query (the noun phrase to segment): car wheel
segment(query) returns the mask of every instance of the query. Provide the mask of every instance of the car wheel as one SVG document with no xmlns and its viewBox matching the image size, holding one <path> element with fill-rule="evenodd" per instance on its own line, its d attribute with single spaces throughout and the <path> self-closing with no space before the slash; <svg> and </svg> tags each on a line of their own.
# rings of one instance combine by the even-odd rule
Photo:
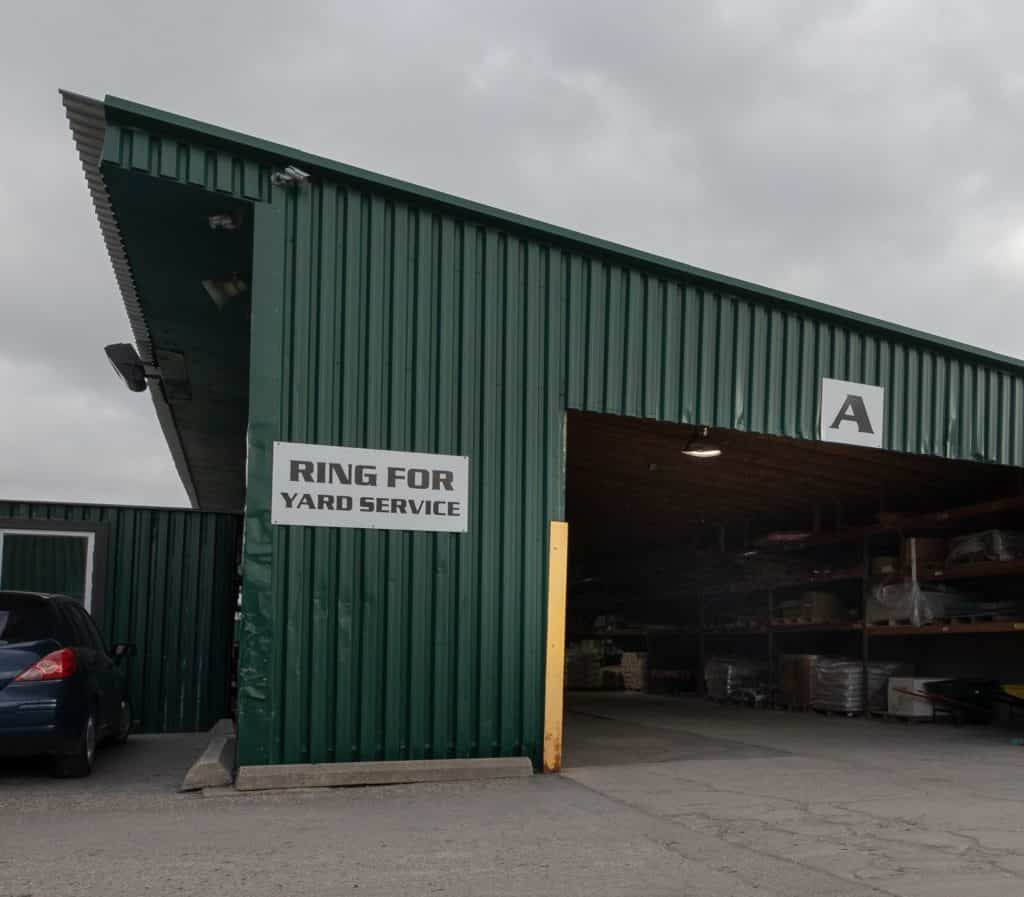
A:
<svg viewBox="0 0 1024 897">
<path fill-rule="evenodd" d="M 132 719 L 131 707 L 129 701 L 126 699 L 121 702 L 120 709 L 118 727 L 114 740 L 114 744 L 123 744 L 127 742 L 131 731 Z"/>
<path fill-rule="evenodd" d="M 88 776 L 92 771 L 97 745 L 97 735 L 94 715 L 90 713 L 85 722 L 74 753 L 58 758 L 55 765 L 56 776 L 64 778 Z"/>
</svg>

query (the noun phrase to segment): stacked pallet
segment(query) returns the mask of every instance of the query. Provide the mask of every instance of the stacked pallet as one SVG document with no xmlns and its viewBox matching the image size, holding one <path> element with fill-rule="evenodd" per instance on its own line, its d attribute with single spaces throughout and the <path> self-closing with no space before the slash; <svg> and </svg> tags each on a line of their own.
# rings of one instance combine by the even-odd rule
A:
<svg viewBox="0 0 1024 897">
<path fill-rule="evenodd" d="M 623 652 L 621 659 L 621 667 L 625 689 L 632 691 L 645 691 L 647 682 L 647 652 Z"/>
<path fill-rule="evenodd" d="M 818 657 L 815 667 L 814 697 L 811 704 L 816 710 L 851 714 L 864 712 L 864 668 L 861 660 L 827 657 Z M 886 711 L 888 703 L 888 682 L 891 676 L 912 673 L 908 665 L 898 662 L 872 662 L 867 666 L 869 711 Z"/>
</svg>

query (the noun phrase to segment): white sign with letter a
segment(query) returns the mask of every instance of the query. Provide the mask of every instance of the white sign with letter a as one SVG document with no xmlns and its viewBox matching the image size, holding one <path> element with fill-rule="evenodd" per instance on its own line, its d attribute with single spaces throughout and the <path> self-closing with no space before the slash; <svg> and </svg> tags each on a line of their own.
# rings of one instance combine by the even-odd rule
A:
<svg viewBox="0 0 1024 897">
<path fill-rule="evenodd" d="M 820 440 L 827 442 L 882 448 L 883 442 L 885 389 L 881 387 L 845 381 L 823 378 L 822 383 L 820 413 Z"/>
</svg>

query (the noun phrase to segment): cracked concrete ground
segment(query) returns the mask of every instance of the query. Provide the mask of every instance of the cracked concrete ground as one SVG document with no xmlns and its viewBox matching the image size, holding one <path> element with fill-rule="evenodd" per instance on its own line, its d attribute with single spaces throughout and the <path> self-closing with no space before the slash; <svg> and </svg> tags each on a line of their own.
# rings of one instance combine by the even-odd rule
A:
<svg viewBox="0 0 1024 897">
<path fill-rule="evenodd" d="M 621 694 L 570 697 L 566 776 L 606 797 L 673 822 L 684 829 L 833 876 L 837 881 L 868 885 L 874 893 L 916 897 L 1007 897 L 1024 894 L 1024 752 L 1004 729 L 925 724 L 909 725 L 720 706 L 696 701 L 676 701 Z M 613 765 L 629 732 L 640 748 L 630 765 Z"/>
<path fill-rule="evenodd" d="M 0 895 L 142 894 L 290 895 L 295 893 L 385 895 L 409 894 L 751 897 L 918 897 L 1017 897 L 1024 894 L 1024 751 L 1001 730 L 875 723 L 718 706 L 696 701 L 605 695 L 569 697 L 564 775 L 503 782 L 261 794 L 177 795 L 173 789 L 203 743 L 197 736 L 150 736 L 102 754 L 92 780 L 56 782 L 31 763 L 0 769 Z"/>
</svg>

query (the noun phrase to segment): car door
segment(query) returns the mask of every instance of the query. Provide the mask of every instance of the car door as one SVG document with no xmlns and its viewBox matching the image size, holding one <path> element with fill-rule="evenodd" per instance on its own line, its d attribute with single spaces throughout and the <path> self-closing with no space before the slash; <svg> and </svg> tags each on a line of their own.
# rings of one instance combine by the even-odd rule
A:
<svg viewBox="0 0 1024 897">
<path fill-rule="evenodd" d="M 88 705 L 98 709 L 96 723 L 98 729 L 102 726 L 104 710 L 101 700 L 101 686 L 99 674 L 99 660 L 95 648 L 91 643 L 90 635 L 85 625 L 77 603 L 69 600 L 60 600 L 58 605 L 59 611 L 65 622 L 66 640 L 75 650 L 79 673 L 82 679 L 83 696 Z"/>
<path fill-rule="evenodd" d="M 102 637 L 92 617 L 80 605 L 74 604 L 72 608 L 77 617 L 84 634 L 85 645 L 90 652 L 99 693 L 99 698 L 102 718 L 96 722 L 101 731 L 107 734 L 116 730 L 119 720 L 121 693 L 121 674 L 107 650 Z"/>
<path fill-rule="evenodd" d="M 86 707 L 97 704 L 99 689 L 96 674 L 96 662 L 95 653 L 88 643 L 87 633 L 75 611 L 77 606 L 76 602 L 66 598 L 56 597 L 50 600 L 52 605 L 58 613 L 60 640 L 64 647 L 73 648 L 75 652 L 77 671 L 74 678 L 78 681 L 75 691 L 76 701 L 81 701 Z"/>
</svg>

